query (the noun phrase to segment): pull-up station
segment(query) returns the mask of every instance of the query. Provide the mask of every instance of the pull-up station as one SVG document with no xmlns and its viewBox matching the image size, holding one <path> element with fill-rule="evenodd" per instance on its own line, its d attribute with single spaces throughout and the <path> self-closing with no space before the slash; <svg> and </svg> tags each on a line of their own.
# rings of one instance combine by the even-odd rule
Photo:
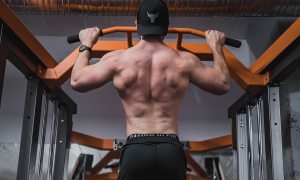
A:
<svg viewBox="0 0 300 180">
<path fill-rule="evenodd" d="M 225 46 L 224 49 L 225 56 L 232 78 L 244 89 L 251 89 L 263 86 L 267 84 L 269 80 L 268 73 L 262 75 L 258 75 L 250 72 Z M 174 49 L 178 50 L 182 50 L 186 51 L 191 52 L 201 59 L 201 60 L 210 61 L 213 59 L 211 50 L 206 43 L 182 42 L 183 36 L 185 34 L 191 34 L 200 37 L 205 38 L 204 32 L 195 29 L 187 28 L 169 28 L 169 33 L 177 34 L 177 42 L 165 42 L 166 45 Z M 101 29 L 101 35 L 105 35 L 119 32 L 123 32 L 127 34 L 127 41 L 107 40 L 99 40 L 93 47 L 91 56 L 94 58 L 101 58 L 105 54 L 112 51 L 122 49 L 127 49 L 138 43 L 132 40 L 132 33 L 137 31 L 135 27 L 111 27 L 113 28 Z M 54 68 L 49 68 L 39 67 L 39 76 L 45 80 L 49 86 L 55 86 L 59 85 L 69 78 L 71 70 L 78 54 L 78 48 L 77 48 Z M 241 41 L 235 40 L 230 38 L 226 38 L 227 44 L 237 48 L 241 46 Z M 68 36 L 67 40 L 71 43 L 78 42 L 79 38 L 78 35 Z"/>
<path fill-rule="evenodd" d="M 31 180 L 36 177 L 41 178 L 45 140 L 49 100 L 53 105 L 53 116 L 49 157 L 50 155 L 48 178 L 58 180 L 66 178 L 70 145 L 71 142 L 100 150 L 106 150 L 110 152 L 93 167 L 85 163 L 91 159 L 84 155 L 78 166 L 79 175 L 83 175 L 87 179 L 95 179 L 100 178 L 99 172 L 106 167 L 111 160 L 120 158 L 120 149 L 124 144 L 124 140 L 112 139 L 103 139 L 72 131 L 72 116 L 77 112 L 77 106 L 67 94 L 59 88 L 70 76 L 72 68 L 78 55 L 78 47 L 59 63 L 58 63 L 29 31 L 4 2 L 0 0 L 0 25 L 1 31 L 0 38 L 0 69 L 5 71 L 5 63 L 7 59 L 25 75 L 28 81 L 24 113 L 20 154 L 17 180 Z M 280 101 L 279 90 L 280 82 L 299 67 L 299 58 L 300 18 L 298 18 L 248 69 L 224 46 L 225 57 L 231 77 L 247 92 L 228 109 L 228 118 L 232 120 L 232 134 L 203 141 L 189 141 L 181 142 L 185 148 L 185 155 L 189 165 L 198 176 L 198 178 L 211 178 L 196 161 L 192 158 L 190 153 L 197 152 L 205 152 L 222 148 L 232 147 L 234 152 L 236 173 L 235 177 L 242 180 L 255 179 L 284 179 L 280 116 Z M 183 35 L 190 34 L 204 38 L 204 32 L 188 28 L 170 28 L 169 33 L 177 34 L 177 42 L 166 42 L 165 44 L 174 49 L 191 52 L 203 60 L 212 60 L 212 53 L 207 44 L 191 42 L 183 42 Z M 133 41 L 132 34 L 136 32 L 136 27 L 114 27 L 101 30 L 103 35 L 119 32 L 124 32 L 128 39 L 122 41 L 102 40 L 98 41 L 93 48 L 91 56 L 98 58 L 111 51 L 122 49 L 127 49 L 133 46 L 138 42 Z M 240 47 L 242 42 L 227 38 L 226 44 L 236 47 Z M 117 172 L 115 166 L 110 166 L 114 172 L 100 176 L 103 178 L 112 177 L 116 179 Z M 1 99 L 4 75 L 4 71 L 0 71 L 0 101 Z M 78 35 L 67 38 L 70 43 L 78 41 Z M 259 164 L 254 161 L 255 152 L 258 152 Z M 85 174 L 85 167 L 89 166 L 89 174 Z M 258 132 L 258 137 L 254 136 L 253 132 Z M 39 143 L 42 150 L 38 150 Z M 35 171 L 37 166 L 39 172 Z"/>
</svg>

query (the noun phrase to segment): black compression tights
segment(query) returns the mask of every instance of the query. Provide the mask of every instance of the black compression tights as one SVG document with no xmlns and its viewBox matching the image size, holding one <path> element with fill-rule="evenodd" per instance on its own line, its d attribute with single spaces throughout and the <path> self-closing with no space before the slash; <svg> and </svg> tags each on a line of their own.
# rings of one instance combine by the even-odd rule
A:
<svg viewBox="0 0 300 180">
<path fill-rule="evenodd" d="M 128 138 L 126 143 L 122 149 L 122 153 L 120 161 L 120 170 L 118 180 L 186 180 L 186 162 L 183 148 L 176 135 L 156 134 L 149 134 L 143 135 L 137 134 L 139 135 L 132 135 Z"/>
</svg>

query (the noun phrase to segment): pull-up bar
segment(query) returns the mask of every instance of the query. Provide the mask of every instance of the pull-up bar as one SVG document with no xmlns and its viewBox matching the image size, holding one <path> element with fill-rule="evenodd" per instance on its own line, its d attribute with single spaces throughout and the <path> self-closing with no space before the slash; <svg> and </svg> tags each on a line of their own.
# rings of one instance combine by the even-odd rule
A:
<svg viewBox="0 0 300 180">
<path fill-rule="evenodd" d="M 268 82 L 268 75 L 257 75 L 252 73 L 224 46 L 224 54 L 226 62 L 228 65 L 232 78 L 236 80 L 243 89 L 247 89 L 255 87 L 260 87 L 266 85 Z M 212 54 L 211 50 L 207 44 L 196 43 L 190 42 L 182 42 L 183 34 L 191 34 L 200 37 L 205 37 L 205 32 L 194 29 L 188 28 L 169 28 L 169 33 L 173 33 L 177 34 L 177 42 L 166 42 L 165 44 L 171 48 L 178 50 L 182 50 L 190 52 L 194 54 L 202 60 L 208 60 L 212 59 Z M 131 47 L 138 42 L 133 41 L 132 34 L 137 31 L 137 27 L 110 27 L 112 28 L 102 29 L 100 35 L 101 36 L 113 33 L 122 32 L 127 33 L 127 41 L 117 41 L 103 40 L 99 41 L 93 46 L 91 56 L 93 58 L 101 58 L 105 54 L 112 51 L 122 49 L 126 49 Z M 39 77 L 45 80 L 47 85 L 51 87 L 54 87 L 65 82 L 70 76 L 71 70 L 75 62 L 78 55 L 78 47 L 74 51 L 63 60 L 54 68 L 47 68 L 39 67 Z M 77 35 L 69 36 L 68 41 L 72 43 L 79 41 L 78 33 Z M 234 40 L 227 38 L 227 44 L 228 42 L 237 47 L 241 45 L 240 41 Z"/>
<path fill-rule="evenodd" d="M 195 30 L 197 29 L 185 28 L 169 28 L 168 31 L 168 33 L 178 34 L 177 44 L 179 44 L 180 45 L 182 41 L 182 34 L 191 34 L 200 37 L 205 38 L 205 34 L 203 31 Z M 117 32 L 125 32 L 130 34 L 127 36 L 128 40 L 128 42 L 132 42 L 132 37 L 131 33 L 136 32 L 137 32 L 137 28 L 135 27 L 113 27 L 105 29 L 100 29 L 100 37 L 104 35 L 105 35 Z M 241 41 L 226 37 L 225 40 L 225 44 L 231 46 L 238 48 L 241 46 Z M 78 42 L 80 41 L 79 36 L 79 34 L 75 34 L 77 35 L 68 36 L 67 39 L 68 43 L 73 43 Z"/>
</svg>

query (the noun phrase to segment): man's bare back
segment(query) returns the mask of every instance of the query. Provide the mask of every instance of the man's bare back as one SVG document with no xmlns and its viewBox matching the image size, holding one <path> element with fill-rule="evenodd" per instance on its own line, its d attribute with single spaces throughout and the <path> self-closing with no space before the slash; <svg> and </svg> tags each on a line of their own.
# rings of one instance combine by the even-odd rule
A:
<svg viewBox="0 0 300 180">
<path fill-rule="evenodd" d="M 143 39 L 135 46 L 127 50 L 121 50 L 112 52 L 105 55 L 98 64 L 88 65 L 89 54 L 84 52 L 80 53 L 72 73 L 71 84 L 74 89 L 78 91 L 85 92 L 99 87 L 103 85 L 108 81 L 112 81 L 120 96 L 126 117 L 127 131 L 127 136 L 136 133 L 143 134 L 151 133 L 178 134 L 178 116 L 180 109 L 181 102 L 188 87 L 190 82 L 207 91 L 216 94 L 223 94 L 229 91 L 230 86 L 229 81 L 229 74 L 222 51 L 221 36 L 218 32 L 208 32 L 207 33 L 208 42 L 213 51 L 214 57 L 214 67 L 210 68 L 201 63 L 199 59 L 191 53 L 174 50 L 164 45 L 160 39 Z M 92 32 L 85 32 L 90 34 Z"/>
<path fill-rule="evenodd" d="M 141 41 L 139 44 L 128 50 L 120 52 L 116 61 L 118 61 L 118 71 L 114 77 L 113 80 L 114 85 L 118 91 L 126 114 L 127 130 L 127 135 L 138 133 L 153 133 L 176 134 L 178 133 L 177 122 L 179 107 L 185 92 L 189 84 L 189 77 L 187 67 L 187 62 L 180 57 L 181 53 L 177 52 L 161 43 L 162 42 Z"/>
</svg>

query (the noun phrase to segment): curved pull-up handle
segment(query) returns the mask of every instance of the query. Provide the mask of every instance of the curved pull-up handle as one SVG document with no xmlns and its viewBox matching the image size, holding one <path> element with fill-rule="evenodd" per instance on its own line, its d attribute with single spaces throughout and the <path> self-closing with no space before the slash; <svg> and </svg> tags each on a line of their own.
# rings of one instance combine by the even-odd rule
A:
<svg viewBox="0 0 300 180">
<path fill-rule="evenodd" d="M 67 37 L 67 42 L 70 44 L 78 42 L 80 42 L 79 34 L 75 34 L 77 35 L 72 35 Z M 104 35 L 102 31 L 102 29 L 100 29 L 100 32 L 99 37 L 103 36 Z"/>
<path fill-rule="evenodd" d="M 227 45 L 238 48 L 241 46 L 241 41 L 234 39 L 226 37 L 225 38 L 225 45 Z"/>
<path fill-rule="evenodd" d="M 113 28 L 104 29 L 100 29 L 100 33 L 99 37 L 104 36 L 102 35 L 109 34 L 115 32 L 136 32 L 136 28 L 132 27 L 111 27 Z M 204 32 L 198 31 L 193 29 L 183 28 L 182 29 L 178 28 L 170 28 L 169 31 L 171 33 L 182 33 L 191 34 L 205 38 L 205 36 Z M 239 48 L 241 45 L 241 41 L 234 39 L 226 37 L 225 38 L 225 44 L 234 47 Z M 68 36 L 67 38 L 67 42 L 70 44 L 75 43 L 80 41 L 79 36 L 79 34 L 75 34 L 77 35 Z"/>
</svg>

